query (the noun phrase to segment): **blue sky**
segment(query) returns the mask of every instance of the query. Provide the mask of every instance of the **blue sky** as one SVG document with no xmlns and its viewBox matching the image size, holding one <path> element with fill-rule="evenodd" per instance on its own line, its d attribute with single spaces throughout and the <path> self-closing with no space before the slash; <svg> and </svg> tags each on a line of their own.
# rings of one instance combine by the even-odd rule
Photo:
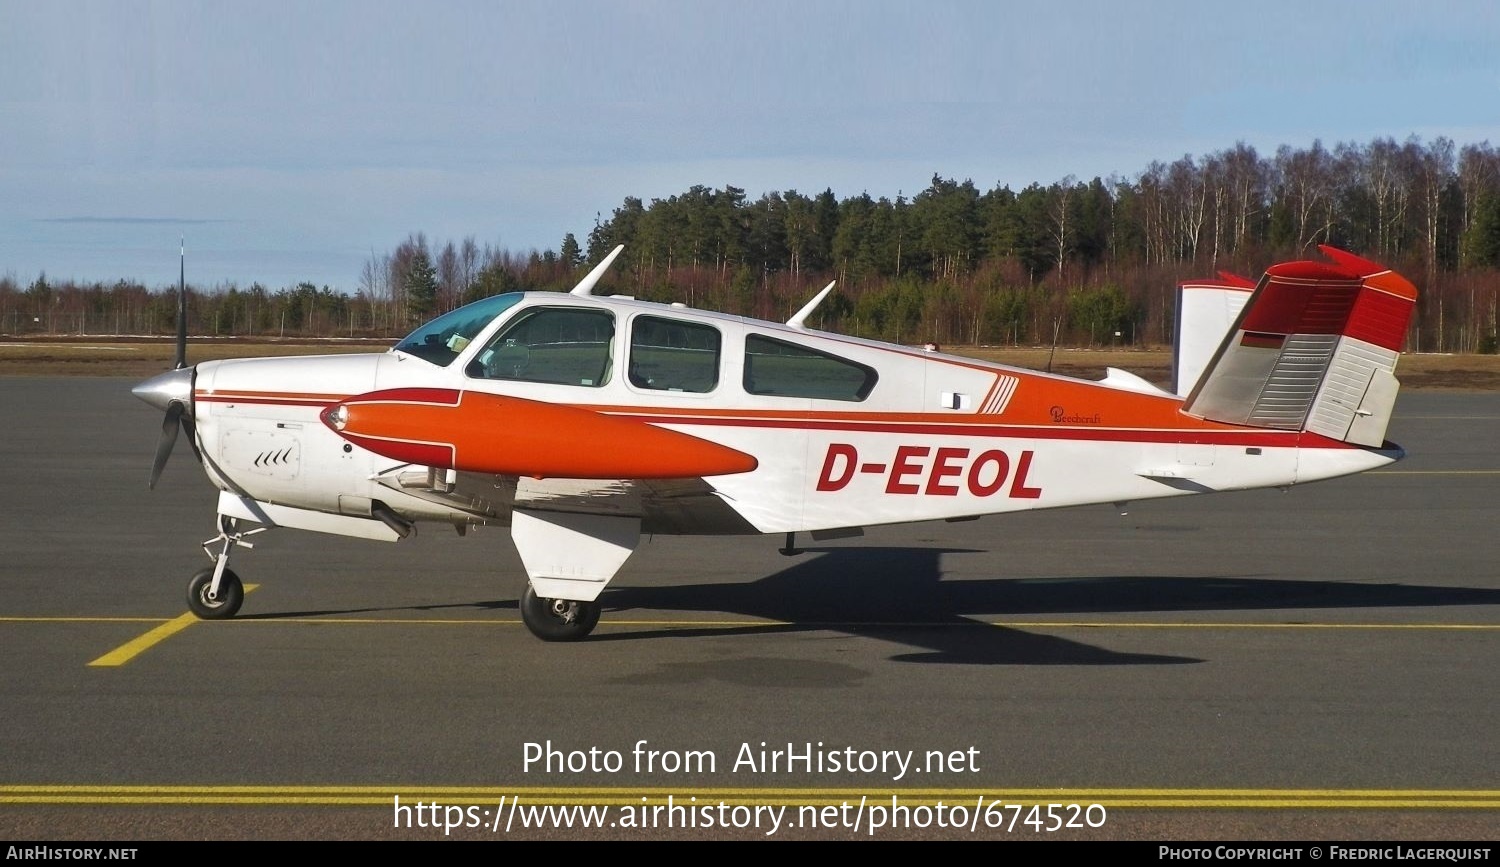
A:
<svg viewBox="0 0 1500 867">
<path fill-rule="evenodd" d="M 37 277 L 176 283 L 178 237 L 186 236 L 190 283 L 281 286 L 304 280 L 353 291 L 363 262 L 419 230 L 438 242 L 465 238 L 517 250 L 556 248 L 567 231 L 580 237 L 627 196 L 662 199 L 695 185 L 743 187 L 751 199 L 774 189 L 908 197 L 925 188 L 934 173 L 991 187 L 1138 173 L 1150 162 L 1223 150 L 1242 140 L 1269 156 L 1277 146 L 1446 136 L 1463 145 L 1500 139 L 1500 5 L 1489 2 L 1167 2 L 1024 0 L 985 2 L 586 2 L 148 2 L 0 0 L 0 271 L 25 284 Z"/>
</svg>

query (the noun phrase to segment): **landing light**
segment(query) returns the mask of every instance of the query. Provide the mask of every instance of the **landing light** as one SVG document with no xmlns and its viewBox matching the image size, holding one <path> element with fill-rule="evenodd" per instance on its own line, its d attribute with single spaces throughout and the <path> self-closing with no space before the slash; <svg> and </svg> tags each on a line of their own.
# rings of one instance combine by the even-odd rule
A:
<svg viewBox="0 0 1500 867">
<path fill-rule="evenodd" d="M 347 406 L 342 404 L 330 408 L 324 411 L 323 416 L 325 422 L 330 426 L 337 431 L 343 431 L 348 423 L 349 411 Z"/>
</svg>

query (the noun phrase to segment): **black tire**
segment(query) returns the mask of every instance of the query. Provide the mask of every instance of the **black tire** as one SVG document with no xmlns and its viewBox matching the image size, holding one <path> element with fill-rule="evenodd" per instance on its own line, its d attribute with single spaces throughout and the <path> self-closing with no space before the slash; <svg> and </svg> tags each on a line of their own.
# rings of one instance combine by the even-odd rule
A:
<svg viewBox="0 0 1500 867">
<path fill-rule="evenodd" d="M 209 620 L 228 619 L 234 617 L 243 603 L 244 595 L 243 585 L 238 577 L 233 571 L 226 568 L 221 578 L 218 599 L 212 600 L 206 598 L 213 579 L 214 569 L 209 568 L 196 573 L 190 581 L 187 592 L 187 603 L 191 612 L 200 619 Z"/>
<path fill-rule="evenodd" d="M 523 621 L 532 634 L 545 641 L 576 641 L 587 637 L 593 630 L 600 619 L 601 607 L 598 602 L 582 602 L 550 599 L 538 596 L 529 585 L 520 604 Z"/>
</svg>

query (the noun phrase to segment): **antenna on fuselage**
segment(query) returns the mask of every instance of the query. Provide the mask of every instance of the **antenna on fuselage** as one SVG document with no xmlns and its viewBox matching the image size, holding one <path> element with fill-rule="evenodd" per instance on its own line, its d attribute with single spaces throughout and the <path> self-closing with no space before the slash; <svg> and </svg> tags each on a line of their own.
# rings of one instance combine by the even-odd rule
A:
<svg viewBox="0 0 1500 867">
<path fill-rule="evenodd" d="M 1045 372 L 1052 373 L 1052 366 L 1058 342 L 1060 329 L 1060 317 L 1054 318 L 1052 343 L 1048 358 Z"/>
<path fill-rule="evenodd" d="M 625 245 L 619 245 L 597 265 L 571 290 L 570 294 L 581 296 L 590 296 L 594 286 L 608 269 L 617 256 L 623 251 Z"/>
<path fill-rule="evenodd" d="M 828 295 L 835 286 L 836 281 L 830 283 L 825 287 L 785 323 L 790 327 L 804 330 L 806 319 Z"/>
</svg>

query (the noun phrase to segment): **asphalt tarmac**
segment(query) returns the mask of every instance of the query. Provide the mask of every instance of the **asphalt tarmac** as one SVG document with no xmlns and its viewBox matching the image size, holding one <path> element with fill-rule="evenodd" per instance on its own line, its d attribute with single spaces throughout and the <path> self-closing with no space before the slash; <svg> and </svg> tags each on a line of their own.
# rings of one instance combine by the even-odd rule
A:
<svg viewBox="0 0 1500 867">
<path fill-rule="evenodd" d="M 582 644 L 543 644 L 521 626 L 516 605 L 525 581 L 505 529 L 483 528 L 464 537 L 435 526 L 395 545 L 276 530 L 235 556 L 234 568 L 252 589 L 237 620 L 207 623 L 184 616 L 186 580 L 208 562 L 198 543 L 214 535 L 214 493 L 182 441 L 154 492 L 146 484 L 161 417 L 130 395 L 128 379 L 0 378 L 6 433 L 0 442 L 0 838 L 11 840 L 346 839 L 777 839 L 1498 840 L 1500 829 L 1500 393 L 1404 392 L 1389 434 L 1409 455 L 1389 470 L 1302 487 L 1107 506 L 881 529 L 783 557 L 780 537 L 646 539 L 605 595 L 602 626 Z"/>
</svg>

